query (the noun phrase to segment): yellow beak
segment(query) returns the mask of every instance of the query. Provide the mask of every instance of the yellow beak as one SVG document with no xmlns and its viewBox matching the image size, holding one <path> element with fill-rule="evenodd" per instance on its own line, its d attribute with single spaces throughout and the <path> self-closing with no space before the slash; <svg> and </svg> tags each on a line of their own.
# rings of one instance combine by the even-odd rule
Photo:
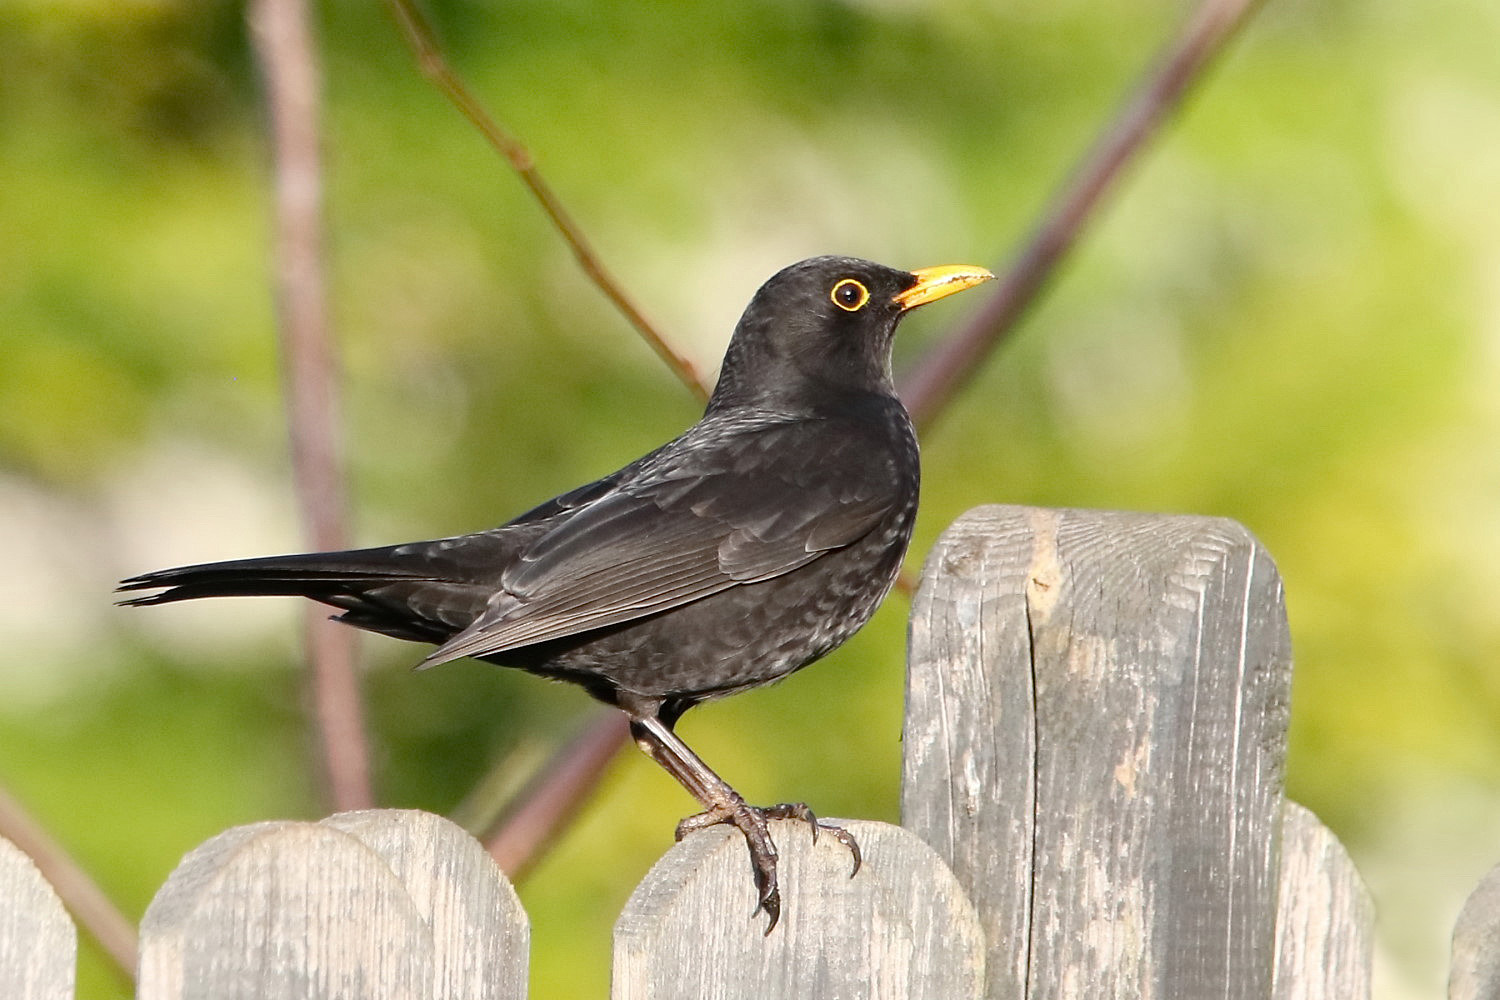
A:
<svg viewBox="0 0 1500 1000">
<path fill-rule="evenodd" d="M 994 275 L 986 269 L 970 265 L 946 265 L 915 270 L 916 284 L 896 296 L 894 300 L 903 310 L 909 310 L 993 279 Z"/>
</svg>

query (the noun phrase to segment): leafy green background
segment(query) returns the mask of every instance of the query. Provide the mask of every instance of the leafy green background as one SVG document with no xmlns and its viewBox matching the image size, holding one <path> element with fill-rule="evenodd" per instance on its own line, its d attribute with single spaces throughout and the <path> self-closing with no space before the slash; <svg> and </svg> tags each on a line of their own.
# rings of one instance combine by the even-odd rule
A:
<svg viewBox="0 0 1500 1000">
<path fill-rule="evenodd" d="M 1123 189 L 1020 332 L 925 439 L 925 500 L 912 560 L 965 508 L 993 501 L 1210 513 L 1244 521 L 1275 554 L 1286 581 L 1297 661 L 1289 789 L 1345 839 L 1381 905 L 1379 996 L 1437 996 L 1456 906 L 1500 850 L 1500 158 L 1500 9 L 1491 0 L 1272 0 Z M 228 826 L 271 817 L 321 815 L 291 602 L 231 602 L 139 612 L 110 607 L 116 578 L 159 566 L 296 548 L 268 282 L 268 162 L 258 88 L 239 5 L 221 0 L 10 0 L 0 18 L 0 490 L 0 777 L 136 917 L 182 853 Z M 1122 92 L 1191 7 L 1186 2 L 744 0 L 738 3 L 447 2 L 432 5 L 452 60 L 522 137 L 609 262 L 658 323 L 710 370 L 749 293 L 776 268 L 813 253 L 849 252 L 900 265 L 1003 261 Z M 326 2 L 318 10 L 326 77 L 329 267 L 343 361 L 356 538 L 367 544 L 477 530 L 634 457 L 694 419 L 694 404 L 588 284 L 503 164 L 421 78 L 381 5 Z M 824 814 L 896 819 L 905 601 L 894 598 L 873 625 L 825 663 L 788 683 L 690 714 L 683 733 L 754 801 L 806 797 Z M 379 787 L 385 803 L 447 812 L 496 761 L 554 745 L 590 710 L 580 693 L 468 662 L 413 676 L 416 647 L 374 638 L 364 643 Z M 691 803 L 652 765 L 631 755 L 521 890 L 534 922 L 537 997 L 603 996 L 612 918 Z M 897 362 L 906 366 L 975 303 L 956 299 L 907 323 Z M 80 996 L 128 995 L 86 943 Z"/>
</svg>

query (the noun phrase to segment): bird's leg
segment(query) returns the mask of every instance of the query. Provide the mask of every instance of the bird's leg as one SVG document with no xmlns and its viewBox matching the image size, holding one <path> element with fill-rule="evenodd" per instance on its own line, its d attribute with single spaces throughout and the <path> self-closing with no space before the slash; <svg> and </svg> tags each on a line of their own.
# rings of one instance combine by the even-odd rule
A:
<svg viewBox="0 0 1500 1000">
<path fill-rule="evenodd" d="M 675 832 L 678 839 L 693 831 L 721 823 L 732 823 L 745 836 L 752 866 L 752 873 L 758 896 L 757 911 L 764 910 L 769 918 L 767 934 L 779 920 L 780 902 L 776 868 L 777 852 L 769 834 L 765 813 L 748 805 L 742 797 L 710 768 L 660 718 L 649 717 L 631 720 L 632 734 L 640 748 L 670 774 L 705 807 L 705 811 L 682 821 Z"/>
<path fill-rule="evenodd" d="M 686 776 L 659 754 L 646 734 L 636 735 L 637 743 L 707 807 L 706 811 L 686 818 L 678 824 L 676 835 L 679 840 L 688 833 L 722 823 L 733 822 L 731 810 L 720 808 L 709 799 L 704 787 L 725 793 L 722 797 L 744 805 L 743 798 L 699 758 L 675 733 L 673 726 L 677 716 L 664 714 L 664 718 L 650 719 L 654 728 L 665 732 L 665 744 L 672 747 L 685 766 L 694 772 L 692 777 Z M 856 839 L 844 828 L 819 821 L 807 803 L 783 803 L 768 807 L 744 807 L 761 814 L 766 819 L 795 819 L 808 823 L 815 844 L 820 829 L 828 832 L 850 851 L 853 860 L 851 878 L 857 873 L 862 863 L 862 855 Z"/>
<path fill-rule="evenodd" d="M 831 833 L 850 850 L 854 858 L 854 872 L 858 871 L 861 859 L 857 842 L 846 830 L 829 824 L 820 824 L 806 804 L 784 804 L 766 808 L 750 806 L 734 789 L 702 761 L 673 731 L 668 723 L 658 717 L 632 718 L 631 729 L 638 746 L 677 780 L 705 807 L 705 811 L 682 820 L 675 831 L 678 840 L 689 833 L 723 823 L 733 824 L 744 835 L 750 855 L 753 877 L 758 895 L 757 911 L 762 910 L 769 916 L 768 935 L 779 920 L 781 899 L 777 882 L 777 853 L 767 826 L 767 819 L 795 818 L 810 823 L 815 840 L 819 826 Z"/>
</svg>

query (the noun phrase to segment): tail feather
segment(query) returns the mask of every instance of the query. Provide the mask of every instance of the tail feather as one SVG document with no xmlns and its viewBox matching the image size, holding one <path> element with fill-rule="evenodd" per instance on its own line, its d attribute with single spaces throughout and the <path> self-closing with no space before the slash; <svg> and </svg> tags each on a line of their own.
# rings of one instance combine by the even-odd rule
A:
<svg viewBox="0 0 1500 1000">
<path fill-rule="evenodd" d="M 127 578 L 116 587 L 119 592 L 158 591 L 122 599 L 119 604 L 130 606 L 156 605 L 209 597 L 254 596 L 303 596 L 341 610 L 339 620 L 356 627 L 409 640 L 441 643 L 470 624 L 500 587 L 502 570 L 514 558 L 527 533 L 506 528 L 462 536 L 376 548 L 265 557 L 169 568 Z"/>
<path fill-rule="evenodd" d="M 185 566 L 149 572 L 123 580 L 116 588 L 118 592 L 161 589 L 160 593 L 138 596 L 119 601 L 122 606 L 154 605 L 206 597 L 235 596 L 303 596 L 319 599 L 362 592 L 383 584 L 438 580 L 431 570 L 416 564 L 404 565 L 392 548 L 264 557 Z"/>
</svg>

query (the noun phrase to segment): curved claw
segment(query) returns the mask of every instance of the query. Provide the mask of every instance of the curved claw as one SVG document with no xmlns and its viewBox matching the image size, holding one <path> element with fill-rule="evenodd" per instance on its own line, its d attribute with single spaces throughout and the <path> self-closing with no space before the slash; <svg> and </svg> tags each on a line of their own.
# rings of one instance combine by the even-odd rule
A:
<svg viewBox="0 0 1500 1000">
<path fill-rule="evenodd" d="M 675 833 L 678 840 L 693 832 L 717 825 L 732 824 L 744 835 L 749 853 L 758 902 L 751 916 L 763 912 L 769 917 L 765 932 L 768 936 L 780 920 L 781 900 L 777 876 L 777 853 L 769 832 L 768 821 L 774 819 L 792 819 L 808 823 L 815 844 L 820 830 L 830 834 L 851 853 L 853 862 L 850 878 L 854 877 L 862 866 L 862 853 L 854 836 L 842 827 L 819 821 L 806 803 L 785 803 L 765 808 L 750 806 L 741 801 L 716 807 L 685 818 L 678 823 Z"/>
<path fill-rule="evenodd" d="M 750 916 L 754 917 L 757 913 L 765 912 L 768 917 L 768 923 L 763 934 L 768 937 L 779 921 L 781 910 L 781 899 L 774 866 L 769 873 L 764 873 L 759 867 L 754 867 L 754 877 L 759 897 L 757 904 Z M 756 863 L 752 857 L 752 866 Z"/>
<path fill-rule="evenodd" d="M 768 807 L 764 811 L 767 818 L 799 820 L 808 824 L 811 830 L 813 843 L 816 844 L 820 825 L 814 813 L 806 803 L 798 802 L 796 803 L 783 803 Z"/>
<path fill-rule="evenodd" d="M 858 844 L 853 835 L 844 828 L 832 825 L 823 824 L 823 829 L 828 831 L 844 846 L 849 850 L 852 856 L 852 867 L 849 878 L 855 877 L 862 865 L 862 854 Z"/>
<path fill-rule="evenodd" d="M 765 933 L 769 934 L 779 921 L 781 904 L 777 875 L 777 852 L 768 829 L 768 818 L 775 818 L 770 811 L 740 802 L 713 808 L 681 820 L 675 829 L 678 841 L 689 833 L 726 823 L 734 825 L 745 837 L 750 856 L 753 880 L 757 894 L 757 904 L 751 916 L 764 911 L 769 919 Z"/>
<path fill-rule="evenodd" d="M 764 812 L 768 818 L 800 820 L 809 824 L 812 834 L 812 841 L 816 844 L 820 829 L 833 835 L 836 840 L 850 851 L 853 861 L 850 877 L 854 877 L 862 866 L 862 855 L 856 839 L 845 828 L 832 824 L 818 821 L 812 810 L 804 803 L 783 803 L 766 808 Z"/>
</svg>

